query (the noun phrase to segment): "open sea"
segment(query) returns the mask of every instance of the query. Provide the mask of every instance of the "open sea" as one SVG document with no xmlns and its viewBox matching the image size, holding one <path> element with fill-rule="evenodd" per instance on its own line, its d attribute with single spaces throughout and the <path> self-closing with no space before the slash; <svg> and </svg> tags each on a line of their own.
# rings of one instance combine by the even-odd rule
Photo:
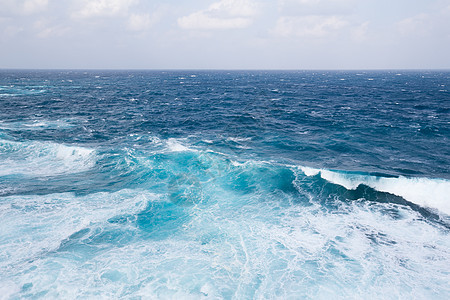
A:
<svg viewBox="0 0 450 300">
<path fill-rule="evenodd" d="M 383 299 L 450 299 L 450 71 L 52 71 L 0 70 L 0 299 Z"/>
</svg>

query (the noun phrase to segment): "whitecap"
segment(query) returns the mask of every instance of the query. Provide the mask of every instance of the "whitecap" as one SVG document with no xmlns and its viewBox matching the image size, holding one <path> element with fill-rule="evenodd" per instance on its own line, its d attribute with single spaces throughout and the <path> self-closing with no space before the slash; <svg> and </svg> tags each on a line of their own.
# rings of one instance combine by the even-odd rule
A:
<svg viewBox="0 0 450 300">
<path fill-rule="evenodd" d="M 251 137 L 229 137 L 225 140 L 227 141 L 231 141 L 237 143 L 249 141 L 251 140 Z"/>
<path fill-rule="evenodd" d="M 423 207 L 434 209 L 446 214 L 450 216 L 450 181 L 445 179 L 436 179 L 417 177 L 410 178 L 402 176 L 396 177 L 384 177 L 341 172 L 322 169 L 317 169 L 306 167 L 299 167 L 306 176 L 314 176 L 318 174 L 324 179 L 335 184 L 341 185 L 347 189 L 352 190 L 356 189 L 359 185 L 363 184 L 381 192 L 387 192 L 402 197 L 406 200 Z"/>
<path fill-rule="evenodd" d="M 179 152 L 190 151 L 194 151 L 182 144 L 181 143 L 180 141 L 174 138 L 169 138 L 166 143 L 167 147 L 168 150 L 172 152 Z"/>
<path fill-rule="evenodd" d="M 74 123 L 77 121 L 73 119 L 58 119 L 56 120 L 30 120 L 26 121 L 8 122 L 0 122 L 0 129 L 7 130 L 32 130 L 59 129 L 67 129 L 72 128 L 76 126 Z"/>
<path fill-rule="evenodd" d="M 30 142 L 19 142 L 4 140 L 0 140 L 0 150 L 4 155 L 0 157 L 0 176 L 13 175 L 20 175 L 36 177 L 43 176 L 50 176 L 87 171 L 95 165 L 97 159 L 96 150 L 78 146 L 72 146 L 50 142 L 40 142 L 36 141 Z"/>
<path fill-rule="evenodd" d="M 300 167 L 301 171 L 307 176 L 314 176 L 320 173 L 321 170 L 320 169 L 312 168 L 304 166 Z"/>
<path fill-rule="evenodd" d="M 113 193 L 101 192 L 79 197 L 71 193 L 50 194 L 46 195 L 14 196 L 3 197 L 0 206 L 0 217 L 2 221 L 0 225 L 0 267 L 18 263 L 35 257 L 43 253 L 54 251 L 61 246 L 62 242 L 73 234 L 90 227 L 102 227 L 107 220 L 113 217 L 130 214 L 135 214 L 145 209 L 148 202 L 158 199 L 157 195 L 146 191 L 136 190 L 121 190 Z"/>
</svg>

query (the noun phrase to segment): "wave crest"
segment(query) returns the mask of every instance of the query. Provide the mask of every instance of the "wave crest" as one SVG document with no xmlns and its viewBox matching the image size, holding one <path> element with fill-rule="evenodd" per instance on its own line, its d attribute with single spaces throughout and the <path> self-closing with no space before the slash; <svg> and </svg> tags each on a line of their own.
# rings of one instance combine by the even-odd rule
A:
<svg viewBox="0 0 450 300">
<path fill-rule="evenodd" d="M 76 173 L 86 171 L 93 167 L 96 161 L 96 150 L 78 146 L 71 146 L 50 142 L 19 142 L 4 140 L 0 140 L 0 149 L 3 155 L 0 155 L 0 176 L 14 175 L 37 176 L 48 176 L 59 175 L 69 173 Z"/>
<path fill-rule="evenodd" d="M 417 178 L 409 178 L 401 176 L 395 177 L 373 176 L 369 174 L 357 174 L 349 172 L 344 172 L 322 169 L 318 169 L 306 167 L 301 167 L 302 172 L 308 176 L 319 176 L 328 181 L 342 186 L 350 190 L 354 190 L 361 185 L 366 185 L 378 191 L 390 193 L 401 197 L 406 200 L 421 206 L 437 210 L 450 216 L 450 181 L 443 179 L 436 179 L 416 177 Z"/>
</svg>

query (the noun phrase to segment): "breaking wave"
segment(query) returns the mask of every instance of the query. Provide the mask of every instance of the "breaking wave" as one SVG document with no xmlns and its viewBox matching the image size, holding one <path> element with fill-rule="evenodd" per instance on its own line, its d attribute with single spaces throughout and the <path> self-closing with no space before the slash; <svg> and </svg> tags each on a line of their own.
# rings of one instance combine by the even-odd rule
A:
<svg viewBox="0 0 450 300">
<path fill-rule="evenodd" d="M 0 172 L 0 176 L 15 175 L 21 175 L 38 177 L 39 176 L 52 176 L 70 173 L 76 173 L 86 171 L 94 166 L 97 158 L 94 149 L 77 146 L 72 146 L 50 142 L 41 142 L 37 141 L 23 142 L 19 142 L 0 139 Z"/>
<path fill-rule="evenodd" d="M 367 174 L 360 174 L 349 172 L 327 170 L 325 169 L 317 169 L 306 167 L 301 167 L 301 170 L 308 176 L 314 176 L 318 175 L 322 178 L 328 181 L 342 186 L 350 190 L 355 190 L 358 186 L 363 185 L 368 186 L 382 192 L 387 192 L 401 197 L 420 206 L 433 209 L 445 214 L 450 215 L 450 181 L 443 179 L 417 178 L 419 177 L 408 178 L 401 176 L 375 176 Z"/>
</svg>

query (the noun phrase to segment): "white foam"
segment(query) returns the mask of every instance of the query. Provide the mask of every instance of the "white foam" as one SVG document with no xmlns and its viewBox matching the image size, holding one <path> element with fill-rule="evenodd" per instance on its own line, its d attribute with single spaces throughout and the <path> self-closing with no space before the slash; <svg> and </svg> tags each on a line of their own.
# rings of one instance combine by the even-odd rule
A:
<svg viewBox="0 0 450 300">
<path fill-rule="evenodd" d="M 229 137 L 225 140 L 227 141 L 231 141 L 237 143 L 249 141 L 252 139 L 249 137 L 243 138 L 245 137 Z"/>
<path fill-rule="evenodd" d="M 10 280 L 6 280 L 8 281 L 0 281 L 0 300 L 6 299 L 10 299 L 13 295 L 19 292 L 20 290 L 19 286 L 12 281 Z"/>
<path fill-rule="evenodd" d="M 9 86 L 0 86 L 0 91 L 6 91 L 6 93 L 0 93 L 0 96 L 11 96 L 26 95 L 37 94 L 46 92 L 46 90 L 42 89 L 45 86 L 29 86 L 21 88 L 17 88 L 14 84 Z M 37 88 L 42 88 L 40 89 L 35 89 Z"/>
<path fill-rule="evenodd" d="M 320 173 L 320 176 L 327 181 L 343 186 L 350 190 L 354 190 L 361 184 L 368 186 L 382 192 L 387 192 L 402 197 L 407 200 L 421 206 L 438 210 L 450 216 L 450 181 L 443 179 L 417 178 L 409 178 L 401 176 L 397 178 L 387 177 L 379 177 L 367 175 L 363 175 L 343 173 L 322 169 L 316 169 L 305 167 L 300 167 L 304 174 L 308 176 L 314 176 Z"/>
<path fill-rule="evenodd" d="M 246 162 L 242 163 L 234 160 L 230 160 L 231 164 L 236 167 L 241 167 L 246 165 L 250 162 Z"/>
<path fill-rule="evenodd" d="M 180 143 L 180 141 L 174 138 L 169 138 L 166 143 L 168 150 L 172 152 L 179 152 L 190 151 L 194 151 Z"/>
<path fill-rule="evenodd" d="M 53 194 L 39 196 L 35 195 L 27 196 L 10 196 L 2 198 L 0 206 L 0 217 L 2 221 L 0 225 L 0 269 L 9 265 L 18 263 L 24 260 L 31 259 L 40 253 L 56 250 L 60 246 L 62 241 L 74 233 L 87 227 L 100 227 L 110 218 L 124 214 L 134 214 L 144 209 L 149 200 L 157 199 L 157 195 L 149 192 L 137 190 L 122 190 L 114 193 L 102 192 L 79 197 L 71 193 Z"/>
<path fill-rule="evenodd" d="M 55 129 L 65 129 L 74 127 L 75 125 L 73 124 L 75 120 L 65 119 L 59 119 L 57 120 L 37 120 L 18 122 L 13 122 L 1 123 L 0 129 L 15 130 L 34 130 Z"/>
<path fill-rule="evenodd" d="M 247 142 L 251 140 L 251 138 L 233 137 L 229 137 L 225 140 L 228 142 L 232 142 L 236 144 L 233 145 L 233 147 L 241 149 L 250 149 L 250 147 L 246 146 Z"/>
<path fill-rule="evenodd" d="M 213 202 L 198 209 L 185 209 L 190 218 L 175 233 L 164 239 L 141 239 L 138 234 L 133 241 L 119 247 L 108 241 L 90 257 L 83 257 L 83 241 L 76 242 L 72 251 L 56 255 L 39 252 L 34 256 L 22 251 L 22 264 L 18 263 L 5 272 L 18 288 L 32 282 L 29 294 L 12 289 L 11 298 L 26 298 L 46 291 L 46 298 L 98 298 L 111 298 L 200 299 L 330 299 L 373 299 L 384 295 L 385 299 L 411 298 L 428 299 L 444 299 L 450 293 L 449 274 L 446 267 L 450 261 L 448 231 L 427 222 L 420 221 L 419 214 L 408 207 L 389 203 L 370 203 L 359 201 L 344 204 L 341 210 L 329 212 L 318 205 L 289 204 L 269 193 L 256 193 L 241 195 L 211 185 L 210 191 Z M 43 247 L 84 228 L 123 229 L 123 224 L 117 226 L 104 220 L 122 213 L 136 214 L 144 201 L 153 199 L 144 192 L 127 191 L 115 193 L 100 193 L 78 198 L 70 194 L 5 198 L 12 207 L 4 214 L 9 220 L 0 223 L 0 236 L 6 232 L 3 228 L 10 224 L 10 229 L 26 227 L 31 233 L 16 236 L 14 245 L 0 243 L 12 251 L 16 248 L 21 252 L 23 247 L 35 247 L 40 238 L 44 237 Z M 395 210 L 401 217 L 393 217 L 385 213 L 386 209 Z M 0 250 L 0 255 L 7 252 Z"/>
<path fill-rule="evenodd" d="M 11 175 L 43 176 L 54 175 L 58 175 L 68 173 L 74 173 L 86 171 L 94 166 L 97 158 L 94 149 L 77 146 L 71 146 L 49 142 L 18 142 L 3 140 L 0 139 L 0 150 L 7 154 L 3 160 L 0 156 L 0 176 Z"/>
<path fill-rule="evenodd" d="M 319 174 L 320 170 L 321 169 L 317 169 L 303 166 L 302 165 L 301 170 L 306 176 L 314 176 L 318 174 Z"/>
</svg>

